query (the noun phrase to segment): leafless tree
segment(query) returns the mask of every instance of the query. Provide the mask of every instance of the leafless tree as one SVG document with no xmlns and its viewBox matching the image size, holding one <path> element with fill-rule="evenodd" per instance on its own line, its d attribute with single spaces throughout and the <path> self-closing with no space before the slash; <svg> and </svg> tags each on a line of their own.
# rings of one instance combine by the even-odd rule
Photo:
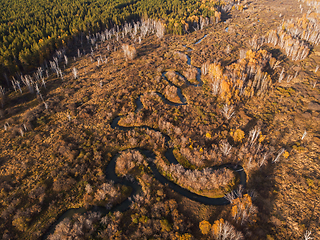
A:
<svg viewBox="0 0 320 240">
<path fill-rule="evenodd" d="M 278 162 L 281 156 L 285 151 L 285 149 L 283 148 L 281 149 L 280 149 L 276 157 L 272 162 L 274 163 Z"/>
<path fill-rule="evenodd" d="M 226 55 L 227 54 L 230 54 L 231 52 L 231 48 L 229 44 L 228 44 L 225 50 Z"/>
<path fill-rule="evenodd" d="M 304 235 L 303 240 L 311 240 L 315 238 L 311 237 L 312 232 L 308 230 L 307 229 Z"/>
<path fill-rule="evenodd" d="M 259 127 L 256 127 L 250 131 L 249 134 L 249 143 L 251 147 L 254 143 L 255 143 L 259 136 L 261 131 Z"/>
<path fill-rule="evenodd" d="M 291 75 L 287 75 L 287 79 L 286 82 L 289 83 L 293 78 L 293 76 Z"/>
<path fill-rule="evenodd" d="M 243 234 L 240 232 L 236 231 L 235 227 L 228 222 L 229 221 L 223 221 L 225 222 L 220 222 L 218 225 L 220 226 L 215 226 L 213 229 L 213 234 L 216 239 L 221 240 L 240 240 L 244 239 Z"/>
<path fill-rule="evenodd" d="M 212 86 L 212 94 L 215 96 L 219 94 L 220 93 L 221 83 L 220 85 L 221 81 L 216 80 L 215 82 L 214 80 L 211 86 Z"/>
<path fill-rule="evenodd" d="M 258 37 L 256 34 L 250 41 L 249 39 L 249 44 L 252 48 L 252 49 L 256 51 L 259 50 L 264 43 L 265 42 L 265 38 L 263 37 Z"/>
<path fill-rule="evenodd" d="M 226 199 L 231 203 L 235 200 L 234 199 L 238 198 L 237 197 L 235 193 L 233 192 L 235 191 L 231 191 L 231 192 L 226 194 L 224 197 Z"/>
<path fill-rule="evenodd" d="M 155 23 L 156 31 L 156 35 L 159 39 L 163 38 L 163 37 L 165 34 L 165 25 L 159 21 L 156 21 Z"/>
<path fill-rule="evenodd" d="M 19 131 L 22 137 L 24 136 L 24 132 L 22 128 L 19 128 Z"/>
<path fill-rule="evenodd" d="M 285 74 L 284 72 L 284 68 L 282 68 L 282 70 L 279 76 L 278 82 L 281 83 L 284 78 Z"/>
<path fill-rule="evenodd" d="M 259 166 L 260 167 L 261 167 L 266 163 L 268 158 L 270 154 L 271 153 L 267 152 L 262 156 L 264 157 L 260 158 L 258 162 Z"/>
<path fill-rule="evenodd" d="M 223 115 L 227 120 L 231 119 L 231 118 L 234 114 L 234 109 L 233 105 L 230 105 L 226 103 L 221 110 L 221 112 Z"/>
<path fill-rule="evenodd" d="M 307 134 L 307 131 L 305 130 L 301 138 L 302 141 L 306 136 Z"/>
<path fill-rule="evenodd" d="M 201 68 L 201 72 L 203 75 L 207 75 L 208 74 L 209 64 L 210 63 L 206 62 L 204 63 L 203 63 Z"/>
<path fill-rule="evenodd" d="M 126 59 L 133 60 L 136 56 L 136 50 L 134 46 L 129 46 L 128 44 L 124 44 L 123 46 L 122 44 L 122 48 L 124 52 L 124 54 Z"/>
<path fill-rule="evenodd" d="M 238 190 L 237 188 L 236 193 L 237 197 L 241 198 L 243 194 L 243 190 L 244 190 L 242 185 L 239 185 Z"/>
<path fill-rule="evenodd" d="M 240 49 L 240 60 L 246 57 L 246 53 L 248 51 L 244 49 Z"/>
<path fill-rule="evenodd" d="M 223 139 L 220 143 L 219 147 L 221 152 L 222 152 L 224 156 L 228 156 L 230 154 L 232 147 L 228 142 L 229 141 L 225 140 L 223 142 Z"/>
<path fill-rule="evenodd" d="M 74 67 L 72 71 L 74 78 L 75 79 L 79 78 L 78 77 L 78 72 L 76 68 Z"/>
</svg>

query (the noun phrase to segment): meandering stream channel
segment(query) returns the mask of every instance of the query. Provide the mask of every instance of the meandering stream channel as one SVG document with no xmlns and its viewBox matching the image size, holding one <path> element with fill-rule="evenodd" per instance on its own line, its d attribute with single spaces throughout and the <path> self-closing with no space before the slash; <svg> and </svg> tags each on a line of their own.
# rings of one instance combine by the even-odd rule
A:
<svg viewBox="0 0 320 240">
<path fill-rule="evenodd" d="M 66 218 L 71 218 L 74 214 L 78 213 L 82 214 L 88 211 L 95 211 L 99 212 L 103 215 L 107 214 L 108 212 L 123 211 L 127 210 L 134 200 L 133 196 L 137 194 L 141 189 L 141 187 L 136 180 L 130 181 L 125 178 L 117 176 L 115 172 L 116 161 L 120 153 L 118 153 L 112 158 L 105 171 L 106 179 L 111 180 L 116 184 L 126 185 L 132 189 L 131 195 L 120 204 L 109 209 L 99 206 L 95 206 L 88 210 L 83 207 L 81 208 L 73 208 L 68 210 L 59 217 L 50 227 L 44 235 L 42 239 L 47 239 L 48 236 L 53 233 L 56 225 Z M 153 161 L 147 161 L 155 179 L 183 196 L 206 205 L 225 205 L 230 203 L 226 198 L 211 198 L 199 195 L 181 187 L 168 179 L 161 174 Z M 212 168 L 213 170 L 221 168 L 228 168 L 234 171 L 239 176 L 240 180 L 239 185 L 246 186 L 246 175 L 241 165 L 225 164 L 213 167 Z M 170 163 L 171 164 L 179 164 L 173 153 L 173 148 L 170 148 L 168 143 L 170 139 L 168 135 L 161 133 L 165 137 L 166 149 L 165 156 Z M 155 93 L 162 98 L 163 103 L 173 106 L 185 105 L 188 104 L 179 87 L 176 86 L 178 90 L 178 95 L 180 99 L 181 103 L 174 103 L 168 100 L 160 93 Z M 118 116 L 111 121 L 111 128 L 125 131 L 137 128 L 135 127 L 127 127 L 119 126 L 118 122 L 122 117 Z M 201 72 L 200 68 L 196 68 L 198 72 L 196 77 L 198 84 L 192 84 L 183 76 L 177 72 L 186 82 L 187 84 L 195 87 L 202 86 L 203 82 L 201 80 Z M 156 155 L 154 152 L 146 149 L 134 148 L 139 151 L 149 159 L 155 159 Z M 135 112 L 136 113 L 140 111 L 143 107 L 140 98 L 141 94 L 135 101 L 137 106 Z M 148 129 L 159 132 L 159 130 L 146 126 L 140 126 L 139 129 Z M 166 78 L 166 71 L 161 74 L 165 80 L 171 85 L 175 85 Z M 191 67 L 191 59 L 187 54 L 187 64 Z M 205 36 L 193 44 L 199 44 L 207 35 Z M 185 46 L 188 52 L 192 51 L 192 49 Z"/>
</svg>

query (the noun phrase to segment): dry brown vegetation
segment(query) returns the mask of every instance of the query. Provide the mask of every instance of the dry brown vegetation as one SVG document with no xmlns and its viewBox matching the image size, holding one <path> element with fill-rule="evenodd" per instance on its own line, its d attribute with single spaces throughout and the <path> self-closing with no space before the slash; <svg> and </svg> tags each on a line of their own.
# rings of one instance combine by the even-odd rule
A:
<svg viewBox="0 0 320 240">
<path fill-rule="evenodd" d="M 1 135 L 0 148 L 0 231 L 3 239 L 39 239 L 53 222 L 69 208 L 100 206 L 109 208 L 123 202 L 131 192 L 129 188 L 106 180 L 104 171 L 112 157 L 118 154 L 115 171 L 120 176 L 130 176 L 138 181 L 142 188 L 127 211 L 104 215 L 91 211 L 65 219 L 59 223 L 50 239 L 61 239 L 69 237 L 84 239 L 138 239 L 145 238 L 176 239 L 300 239 L 309 231 L 314 239 L 319 238 L 319 202 L 320 106 L 319 73 L 320 49 L 312 35 L 318 23 L 315 13 L 303 15 L 296 0 L 284 2 L 257 1 L 230 11 L 232 17 L 221 23 L 208 26 L 184 36 L 163 35 L 159 26 L 159 36 L 146 33 L 141 42 L 136 38 L 115 36 L 103 42 L 96 36 L 88 36 L 88 44 L 82 47 L 75 39 L 73 52 L 63 51 L 50 63 L 49 76 L 43 71 L 32 77 L 24 76 L 25 84 L 14 83 L 15 91 L 0 91 L 2 108 L 0 112 Z M 226 197 L 232 204 L 225 206 L 205 206 L 175 193 L 157 181 L 148 167 L 148 161 L 142 153 L 131 148 L 151 149 L 157 156 L 156 164 L 165 176 L 181 186 L 206 196 L 216 196 L 230 192 Z M 230 193 L 237 183 L 237 173 L 226 168 L 215 170 L 209 168 L 226 163 L 241 165 L 247 174 L 247 188 Z M 172 147 L 179 164 L 169 164 L 163 156 L 168 147 Z M 119 126 L 134 127 L 125 131 L 110 127 L 115 116 L 121 116 Z M 197 67 L 201 68 L 203 85 L 196 86 Z M 187 104 L 182 104 L 177 92 L 180 87 Z M 136 111 L 136 100 L 139 96 L 144 108 Z M 278 14 L 287 14 L 281 29 L 277 29 L 283 19 Z M 205 34 L 209 34 L 200 44 L 193 44 Z M 179 105 L 175 106 L 166 103 L 160 96 Z M 288 14 L 302 15 L 297 21 Z M 187 53 L 191 58 L 191 67 L 187 63 Z M 138 126 L 149 126 L 155 129 L 145 129 Z M 171 139 L 166 145 L 165 135 Z M 189 52 L 183 45 L 194 49 Z"/>
<path fill-rule="evenodd" d="M 143 165 L 147 166 L 147 164 L 145 160 L 144 161 L 144 156 L 138 151 L 129 151 L 127 152 L 123 152 L 117 159 L 115 170 L 117 174 L 121 176 L 125 176 L 129 175 L 130 171 L 131 171 L 136 167 L 138 167 L 143 164 Z"/>
<path fill-rule="evenodd" d="M 223 169 L 213 170 L 209 168 L 205 168 L 201 170 L 186 170 L 182 165 L 178 164 L 172 164 L 168 165 L 160 158 L 156 158 L 156 164 L 161 168 L 163 175 L 167 176 L 171 180 L 175 182 L 179 185 L 183 187 L 201 195 L 215 196 L 216 197 L 220 195 L 224 196 L 226 192 L 222 190 L 229 191 L 234 187 L 235 177 L 234 173 L 230 170 L 225 168 Z M 210 190 L 214 192 L 210 195 Z M 216 190 L 220 190 L 219 194 Z"/>
</svg>

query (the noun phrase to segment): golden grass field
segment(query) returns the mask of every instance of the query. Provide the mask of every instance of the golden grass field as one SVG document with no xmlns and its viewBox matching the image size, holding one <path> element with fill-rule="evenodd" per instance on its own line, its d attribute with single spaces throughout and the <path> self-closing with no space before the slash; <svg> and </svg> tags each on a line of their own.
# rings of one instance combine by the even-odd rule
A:
<svg viewBox="0 0 320 240">
<path fill-rule="evenodd" d="M 125 60 L 121 44 L 133 44 L 126 38 L 114 43 L 115 51 L 107 51 L 107 43 L 102 43 L 94 52 L 94 61 L 90 60 L 90 47 L 83 47 L 77 42 L 69 52 L 69 62 L 63 71 L 63 80 L 52 73 L 46 80 L 46 86 L 41 91 L 47 105 L 47 110 L 40 98 L 28 92 L 26 87 L 22 87 L 23 93 L 11 91 L 5 98 L 5 107 L 0 113 L 0 134 L 0 228 L 4 239 L 39 239 L 63 212 L 71 208 L 120 203 L 129 196 L 131 190 L 116 184 L 109 188 L 117 193 L 104 198 L 98 197 L 105 182 L 104 172 L 113 155 L 131 148 L 145 148 L 156 152 L 160 169 L 167 163 L 161 160 L 166 149 L 163 134 L 170 136 L 169 145 L 175 148 L 174 152 L 181 165 L 192 170 L 215 166 L 225 163 L 240 164 L 247 174 L 247 185 L 243 192 L 252 194 L 249 203 L 255 210 L 242 225 L 237 219 L 234 206 L 242 206 L 239 202 L 223 206 L 208 206 L 189 199 L 160 184 L 154 178 L 148 167 L 135 165 L 126 169 L 142 186 L 147 200 L 139 207 L 136 203 L 119 218 L 110 216 L 117 229 L 112 236 L 107 234 L 107 226 L 94 223 L 91 237 L 85 236 L 79 239 L 180 239 L 218 239 L 216 232 L 212 230 L 206 234 L 199 228 L 199 223 L 205 220 L 214 226 L 214 222 L 222 218 L 231 223 L 244 239 L 302 239 L 307 230 L 315 240 L 320 238 L 319 218 L 320 172 L 320 90 L 319 71 L 315 71 L 320 62 L 320 46 L 314 45 L 305 60 L 292 61 L 281 48 L 270 44 L 264 44 L 260 47 L 281 63 L 280 67 L 273 69 L 266 67 L 271 85 L 259 96 L 242 97 L 231 91 L 231 85 L 226 87 L 225 96 L 212 94 L 213 77 L 209 74 L 201 77 L 203 86 L 194 86 L 197 82 L 192 75 L 196 68 L 200 68 L 207 62 L 212 64 L 219 62 L 226 73 L 238 60 L 241 49 L 252 49 L 248 43 L 255 35 L 262 36 L 275 29 L 285 20 L 303 16 L 299 6 L 305 4 L 296 0 L 276 1 L 261 0 L 244 3 L 244 11 L 234 9 L 220 22 L 181 36 L 167 34 L 161 40 L 152 34 L 135 45 L 137 56 L 132 60 Z M 229 175 L 228 182 L 221 183 L 221 188 L 210 188 L 193 191 L 206 196 L 218 196 L 237 185 L 234 175 Z M 172 106 L 167 104 L 155 93 L 159 93 L 171 102 L 181 103 L 177 89 L 179 87 L 186 100 L 186 105 Z M 122 116 L 119 125 L 137 127 L 127 131 L 111 128 L 111 122 L 117 116 Z M 226 103 L 234 106 L 234 114 L 228 121 L 220 111 Z M 277 81 L 283 67 L 287 75 L 297 75 L 290 81 Z M 251 145 L 251 131 L 259 127 L 261 132 L 258 139 Z M 225 140 L 232 146 L 231 154 L 223 154 L 221 148 Z M 99 55 L 108 56 L 108 61 L 98 66 L 96 60 Z M 136 112 L 136 100 L 139 95 L 144 108 Z M 150 215 L 155 205 L 164 210 L 157 215 Z M 76 53 L 78 48 L 88 53 L 79 58 Z M 239 130 L 245 134 L 237 140 L 234 133 Z M 261 157 L 266 152 L 270 153 L 262 165 Z M 258 64 L 260 60 L 248 57 L 248 61 Z M 72 69 L 77 68 L 78 78 L 74 79 Z M 138 126 L 148 126 L 156 129 L 147 131 Z M 190 76 L 187 81 L 174 72 Z M 186 53 L 191 59 L 191 67 L 187 63 Z M 282 148 L 284 153 L 273 163 Z M 161 75 L 166 72 L 166 76 L 173 86 Z M 199 44 L 193 44 L 207 34 Z M 92 187 L 91 191 L 86 190 L 88 184 Z"/>
</svg>

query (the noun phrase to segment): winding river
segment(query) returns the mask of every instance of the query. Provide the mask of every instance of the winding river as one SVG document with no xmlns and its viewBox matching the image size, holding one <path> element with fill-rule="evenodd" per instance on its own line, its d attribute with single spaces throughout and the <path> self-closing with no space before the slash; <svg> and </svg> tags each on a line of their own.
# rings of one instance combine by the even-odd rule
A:
<svg viewBox="0 0 320 240">
<path fill-rule="evenodd" d="M 116 184 L 126 185 L 132 189 L 130 196 L 118 205 L 108 210 L 107 208 L 99 206 L 95 206 L 88 210 L 84 208 L 77 208 L 69 209 L 58 218 L 50 227 L 44 235 L 42 239 L 47 239 L 48 236 L 54 232 L 56 225 L 66 218 L 71 218 L 76 213 L 84 213 L 88 211 L 100 212 L 103 216 L 109 212 L 120 211 L 126 211 L 130 206 L 134 200 L 133 196 L 139 193 L 141 189 L 141 187 L 136 180 L 130 181 L 123 177 L 118 177 L 115 171 L 116 161 L 120 153 L 118 153 L 112 158 L 105 171 L 106 179 L 111 180 Z M 206 205 L 225 205 L 230 203 L 226 198 L 211 198 L 199 195 L 181 187 L 168 179 L 161 174 L 154 162 L 151 160 L 148 163 L 155 179 L 183 196 Z M 223 168 L 228 168 L 234 171 L 239 177 L 240 181 L 239 185 L 246 186 L 246 174 L 241 165 L 227 164 L 223 164 L 223 165 L 212 167 L 213 170 Z M 170 148 L 168 143 L 170 139 L 168 135 L 161 133 L 165 140 L 167 151 L 166 149 L 165 156 L 170 163 L 171 164 L 179 164 L 173 153 L 173 148 Z M 174 103 L 168 100 L 160 93 L 156 93 L 162 100 L 166 104 L 173 106 L 186 105 L 187 103 L 186 99 L 183 95 L 180 88 L 176 86 L 178 90 L 178 95 L 182 103 Z M 119 126 L 118 122 L 123 117 L 117 116 L 111 121 L 111 128 L 123 131 L 135 129 L 137 127 L 127 127 Z M 202 86 L 203 82 L 201 80 L 201 69 L 196 68 L 198 72 L 196 78 L 199 84 L 190 84 L 184 76 L 177 72 L 176 73 L 184 79 L 187 85 L 190 85 L 195 87 Z M 153 159 L 154 160 L 156 156 L 154 152 L 147 149 L 138 148 L 134 148 L 140 152 L 149 159 Z M 140 100 L 141 95 L 139 95 L 135 102 L 137 106 L 135 112 L 136 113 L 140 111 L 143 107 L 143 106 Z M 146 126 L 140 126 L 139 129 L 148 129 L 159 132 L 159 130 Z M 175 85 L 166 78 L 166 71 L 161 74 L 165 80 L 171 85 Z M 187 54 L 187 64 L 191 66 L 191 59 Z M 198 40 L 195 44 L 199 44 L 206 36 Z M 185 46 L 189 52 L 193 50 Z"/>
</svg>

